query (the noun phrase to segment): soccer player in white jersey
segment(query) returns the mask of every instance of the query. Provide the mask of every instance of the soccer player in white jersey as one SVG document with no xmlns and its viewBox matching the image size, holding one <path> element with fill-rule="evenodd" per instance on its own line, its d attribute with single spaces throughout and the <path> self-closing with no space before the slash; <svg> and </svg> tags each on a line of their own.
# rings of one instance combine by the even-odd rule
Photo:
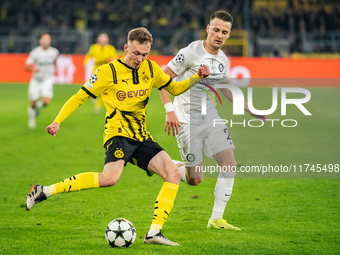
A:
<svg viewBox="0 0 340 255">
<path fill-rule="evenodd" d="M 234 181 L 235 171 L 237 164 L 234 155 L 234 145 L 228 129 L 225 125 L 219 125 L 213 128 L 213 119 L 220 119 L 215 106 L 214 100 L 205 91 L 214 91 L 214 86 L 228 82 L 228 77 L 227 72 L 229 63 L 228 59 L 221 49 L 230 35 L 233 19 L 231 15 L 225 11 L 217 11 L 211 15 L 209 23 L 206 28 L 207 36 L 206 40 L 202 41 L 195 41 L 179 51 L 175 58 L 170 61 L 164 71 L 173 78 L 176 77 L 179 81 L 185 79 L 195 73 L 202 64 L 208 65 L 210 70 L 210 74 L 205 82 L 197 85 L 181 95 L 175 97 L 173 105 L 172 105 L 169 93 L 164 90 L 160 91 L 161 98 L 167 112 L 165 130 L 170 135 L 172 129 L 173 134 L 176 135 L 178 145 L 183 163 L 175 161 L 181 173 L 181 180 L 190 185 L 198 185 L 203 179 L 203 173 L 201 170 L 203 166 L 203 162 L 202 147 L 207 157 L 213 157 L 221 168 L 226 170 L 219 173 L 214 192 L 215 198 L 212 214 L 207 226 L 208 228 L 230 230 L 241 230 L 227 223 L 223 216 L 226 205 L 231 195 Z M 229 100 L 232 101 L 232 95 L 229 89 L 225 88 L 220 88 L 221 93 Z M 248 113 L 257 118 L 264 121 L 267 116 L 261 116 L 251 113 L 245 101 L 245 109 Z M 203 109 L 202 99 L 205 101 L 206 109 Z"/>
<path fill-rule="evenodd" d="M 28 124 L 29 128 L 35 128 L 36 124 L 36 117 L 42 107 L 47 106 L 50 102 L 53 96 L 53 89 L 54 73 L 56 61 L 59 51 L 55 48 L 50 46 L 51 44 L 51 35 L 45 32 L 40 35 L 39 42 L 40 46 L 36 47 L 30 52 L 29 56 L 26 61 L 25 65 L 25 69 L 32 72 L 32 77 L 29 84 L 28 92 L 28 96 L 30 101 L 30 105 L 28 111 L 29 122 Z M 38 101 L 41 97 L 43 101 Z"/>
</svg>

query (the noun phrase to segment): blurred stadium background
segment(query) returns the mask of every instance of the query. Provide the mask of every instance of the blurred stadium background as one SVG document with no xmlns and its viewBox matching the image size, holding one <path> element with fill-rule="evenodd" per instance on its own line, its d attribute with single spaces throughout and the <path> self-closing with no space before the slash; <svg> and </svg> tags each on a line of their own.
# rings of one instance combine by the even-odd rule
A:
<svg viewBox="0 0 340 255">
<path fill-rule="evenodd" d="M 155 38 L 150 57 L 164 67 L 178 50 L 194 40 L 206 38 L 205 28 L 211 12 L 221 9 L 228 10 L 235 18 L 231 36 L 223 49 L 231 59 L 230 78 L 268 78 L 269 71 L 281 70 L 269 77 L 308 78 L 338 78 L 340 39 L 340 2 L 336 0 L 238 0 L 223 1 L 219 0 L 203 1 L 199 0 L 179 1 L 146 1 L 126 0 L 128 1 L 92 0 L 75 1 L 59 0 L 44 1 L 40 0 L 2 0 L 0 4 L 0 68 L 2 72 L 0 82 L 25 83 L 29 81 L 30 74 L 17 66 L 23 65 L 29 51 L 38 45 L 38 34 L 47 30 L 52 36 L 52 45 L 58 48 L 61 54 L 57 63 L 58 69 L 55 83 L 74 84 L 82 84 L 91 72 L 91 66 L 84 68 L 83 57 L 100 32 L 107 32 L 110 37 L 110 43 L 115 46 L 120 56 L 124 55 L 123 48 L 129 29 L 145 25 L 152 33 Z M 305 59 L 300 62 L 286 60 Z"/>
<path fill-rule="evenodd" d="M 218 9 L 226 9 L 233 15 L 235 20 L 232 36 L 228 43 L 228 56 L 291 56 L 297 53 L 308 54 L 334 54 L 339 52 L 340 42 L 340 4 L 338 0 L 233 0 L 225 1 L 219 0 L 203 1 L 197 0 L 177 1 L 154 0 L 150 1 L 140 0 L 115 1 L 105 0 L 85 0 L 81 1 L 55 0 L 46 1 L 40 0 L 2 0 L 0 15 L 0 52 L 5 53 L 26 53 L 36 46 L 38 34 L 46 30 L 52 34 L 54 44 L 63 54 L 84 54 L 95 40 L 98 33 L 105 30 L 110 36 L 111 42 L 118 50 L 122 49 L 126 39 L 126 33 L 129 29 L 140 26 L 145 26 L 153 33 L 155 40 L 153 47 L 153 54 L 168 55 L 174 55 L 182 47 L 192 41 L 203 37 L 209 14 Z"/>
</svg>

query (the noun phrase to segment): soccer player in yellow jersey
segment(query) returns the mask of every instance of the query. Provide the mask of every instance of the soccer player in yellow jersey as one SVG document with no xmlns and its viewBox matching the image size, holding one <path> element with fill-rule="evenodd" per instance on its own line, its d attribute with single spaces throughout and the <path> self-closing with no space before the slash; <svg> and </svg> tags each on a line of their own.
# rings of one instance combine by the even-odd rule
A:
<svg viewBox="0 0 340 255">
<path fill-rule="evenodd" d="M 97 43 L 90 46 L 90 48 L 84 59 L 84 64 L 91 58 L 95 59 L 94 60 L 94 64 L 93 73 L 100 66 L 107 63 L 112 61 L 118 58 L 115 47 L 109 44 L 109 38 L 108 34 L 104 33 L 100 33 L 97 38 Z"/>
<path fill-rule="evenodd" d="M 84 59 L 84 65 L 89 59 L 93 59 L 94 61 L 93 73 L 95 72 L 98 67 L 102 65 L 112 61 L 118 59 L 118 58 L 115 47 L 114 46 L 109 44 L 109 37 L 107 33 L 100 33 L 97 38 L 97 43 L 90 46 L 90 48 Z M 96 98 L 95 103 L 95 113 L 100 113 L 101 108 L 103 101 L 102 103 L 102 99 L 100 96 Z"/>
<path fill-rule="evenodd" d="M 153 140 L 150 134 L 146 129 L 146 111 L 149 98 L 152 88 L 165 89 L 174 95 L 179 95 L 204 78 L 208 76 L 210 72 L 208 67 L 204 65 L 198 69 L 198 72 L 189 78 L 180 82 L 175 82 L 154 62 L 146 59 L 150 50 L 153 39 L 148 30 L 144 28 L 137 28 L 130 31 L 128 35 L 128 42 L 124 45 L 125 57 L 99 67 L 79 91 L 67 101 L 52 124 L 46 128 L 51 135 L 56 136 L 61 122 L 87 100 L 91 97 L 95 98 L 101 94 L 107 111 L 104 133 L 104 146 L 106 151 L 105 164 L 102 173 L 87 172 L 75 175 L 61 182 L 48 186 L 34 185 L 26 198 L 26 209 L 30 210 L 33 206 L 50 196 L 59 193 L 64 193 L 93 188 L 113 186 L 117 183 L 123 171 L 124 166 L 129 162 L 143 169 L 149 174 L 155 173 L 165 180 L 156 200 L 154 216 L 150 229 L 144 239 L 144 243 L 174 245 L 179 245 L 169 240 L 162 235 L 161 230 L 173 206 L 179 185 L 180 173 L 168 154 L 163 149 L 160 145 Z"/>
</svg>

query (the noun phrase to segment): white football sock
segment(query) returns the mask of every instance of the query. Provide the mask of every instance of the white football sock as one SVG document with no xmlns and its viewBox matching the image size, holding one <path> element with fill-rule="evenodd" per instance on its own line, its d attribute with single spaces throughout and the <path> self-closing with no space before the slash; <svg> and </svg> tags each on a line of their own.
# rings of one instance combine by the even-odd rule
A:
<svg viewBox="0 0 340 255">
<path fill-rule="evenodd" d="M 188 181 L 186 177 L 186 170 L 184 165 L 178 166 L 179 164 L 183 164 L 182 162 L 174 160 L 172 160 L 179 170 L 181 174 L 181 181 L 186 182 L 184 183 L 188 184 Z"/>
<path fill-rule="evenodd" d="M 160 231 L 162 228 L 162 226 L 157 224 L 155 224 L 151 225 L 151 226 L 150 230 L 149 230 L 147 235 L 149 236 L 153 236 L 160 232 Z"/>
<path fill-rule="evenodd" d="M 28 109 L 28 113 L 30 117 L 35 117 L 36 113 L 36 112 L 35 108 L 31 108 L 29 105 Z"/>
<path fill-rule="evenodd" d="M 51 196 L 51 192 L 50 191 L 49 186 L 43 186 L 43 193 L 47 196 L 45 197 L 50 197 Z"/>
<path fill-rule="evenodd" d="M 28 124 L 29 128 L 35 128 L 36 126 L 36 110 L 30 107 L 28 107 L 28 114 L 29 120 Z"/>
<path fill-rule="evenodd" d="M 216 183 L 214 192 L 215 200 L 213 209 L 211 217 L 211 220 L 214 221 L 223 218 L 223 216 L 226 205 L 230 198 L 232 191 L 234 180 L 235 173 L 225 173 L 221 172 L 218 178 Z"/>
<path fill-rule="evenodd" d="M 42 101 L 38 101 L 36 104 L 36 109 L 39 110 L 44 106 Z"/>
</svg>

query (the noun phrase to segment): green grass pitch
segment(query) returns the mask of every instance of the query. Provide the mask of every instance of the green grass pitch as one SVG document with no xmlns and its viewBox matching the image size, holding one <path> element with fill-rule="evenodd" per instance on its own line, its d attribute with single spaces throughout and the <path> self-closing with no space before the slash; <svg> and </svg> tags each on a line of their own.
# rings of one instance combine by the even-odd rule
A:
<svg viewBox="0 0 340 255">
<path fill-rule="evenodd" d="M 97 115 L 93 113 L 93 105 L 89 100 L 63 123 L 56 138 L 47 134 L 46 127 L 54 118 L 65 101 L 78 90 L 80 86 L 55 86 L 55 96 L 50 106 L 42 110 L 37 120 L 37 127 L 34 131 L 27 128 L 27 84 L 0 84 L 0 171 L 1 175 L 0 196 L 1 211 L 0 216 L 0 253 L 7 254 L 222 254 L 339 254 L 340 246 L 340 199 L 339 174 L 327 176 L 333 178 L 318 178 L 317 174 L 312 176 L 306 175 L 299 176 L 283 175 L 279 178 L 262 178 L 261 174 L 253 178 L 236 178 L 232 197 L 227 206 L 225 216 L 229 222 L 241 228 L 240 232 L 217 231 L 205 229 L 212 210 L 215 179 L 207 178 L 196 188 L 181 183 L 174 207 L 164 228 L 166 237 L 180 243 L 179 247 L 152 246 L 143 244 L 143 238 L 150 225 L 153 214 L 154 203 L 163 181 L 157 176 L 149 177 L 141 170 L 129 164 L 125 169 L 120 180 L 115 187 L 56 195 L 27 212 L 24 207 L 25 197 L 30 189 L 30 184 L 39 183 L 45 185 L 54 183 L 81 172 L 102 171 L 105 151 L 102 147 L 102 134 L 104 122 L 104 113 Z M 286 119 L 295 118 L 299 123 L 296 128 L 270 127 L 255 128 L 235 126 L 230 129 L 236 147 L 235 155 L 239 165 L 247 166 L 265 164 L 279 165 L 302 164 L 340 164 L 339 105 L 340 89 L 312 88 L 312 99 L 306 105 L 312 116 L 306 117 L 295 107 L 289 107 Z M 164 134 L 164 110 L 156 90 L 154 90 L 148 108 L 148 129 L 156 140 L 165 148 L 172 158 L 180 159 L 175 139 Z M 104 236 L 106 225 L 116 217 L 124 217 L 133 222 L 137 231 L 137 239 L 129 249 L 113 249 L 107 243 Z M 255 89 L 256 99 L 254 105 L 264 109 L 271 103 L 270 89 Z M 231 104 L 223 101 L 227 114 L 231 115 Z M 283 119 L 278 110 L 271 118 Z"/>
</svg>

